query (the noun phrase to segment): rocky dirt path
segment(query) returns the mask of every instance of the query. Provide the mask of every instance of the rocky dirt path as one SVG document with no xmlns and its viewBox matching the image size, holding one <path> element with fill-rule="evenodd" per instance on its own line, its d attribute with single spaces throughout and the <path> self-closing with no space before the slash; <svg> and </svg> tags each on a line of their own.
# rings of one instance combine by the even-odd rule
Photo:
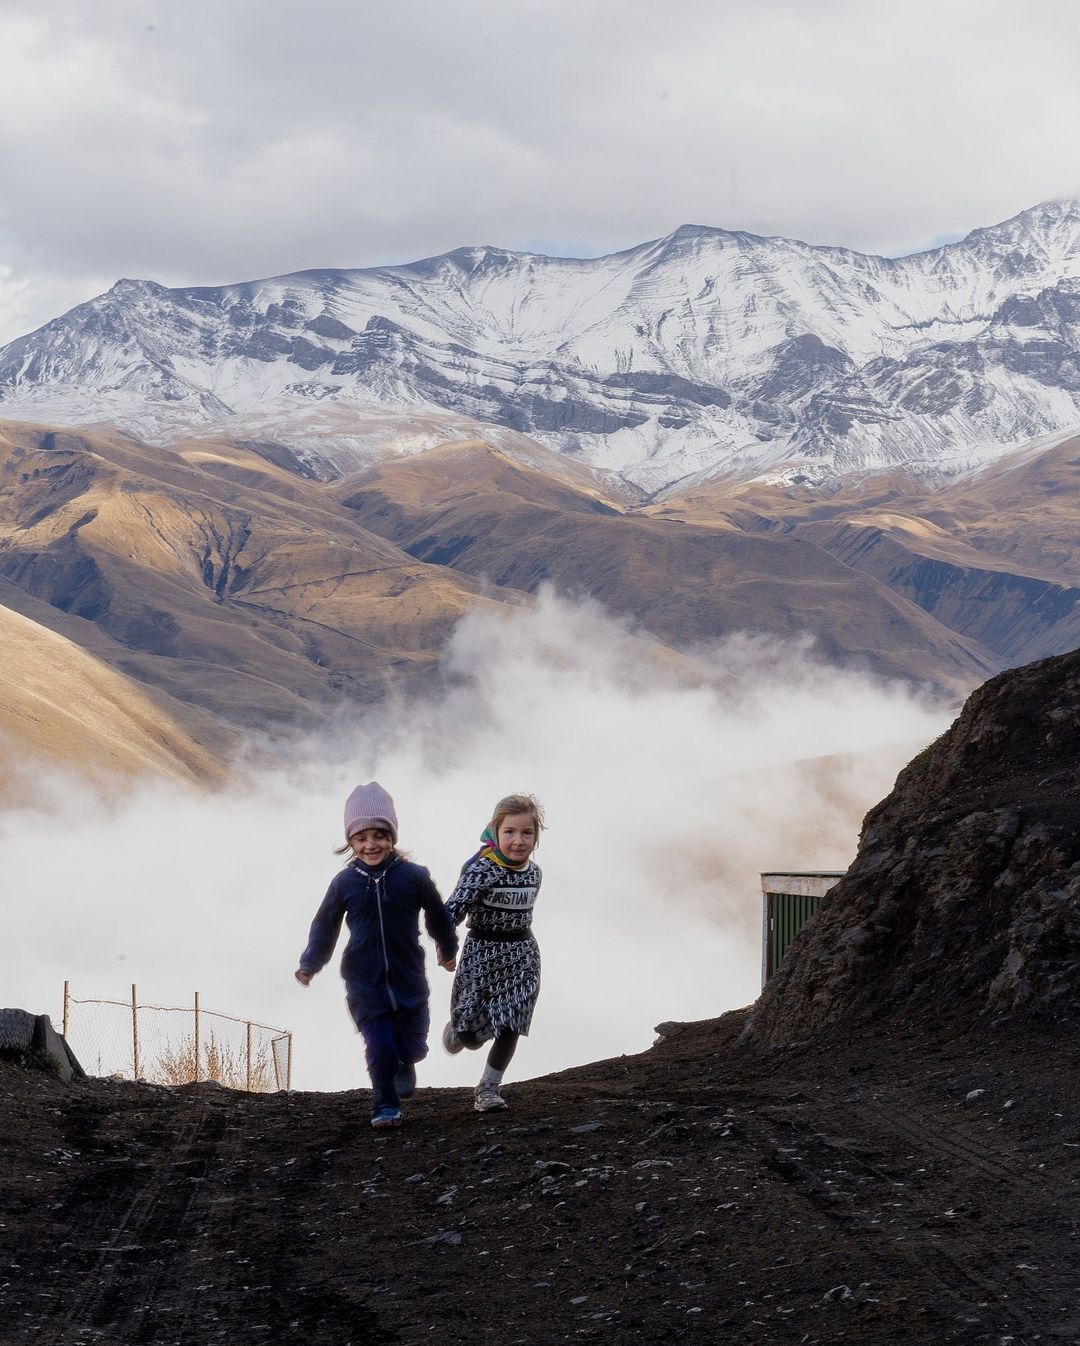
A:
<svg viewBox="0 0 1080 1346">
<path fill-rule="evenodd" d="M 242 1343 L 500 1342 L 505 1346 L 562 1342 L 912 1343 L 1011 1346 L 1080 1341 L 1077 1162 L 1080 1144 L 1072 1103 L 1077 1061 L 1073 1048 L 916 1040 L 818 1044 L 751 1059 L 732 1049 L 740 1017 L 684 1028 L 649 1052 L 509 1088 L 510 1111 L 478 1118 L 463 1091 L 420 1091 L 402 1133 L 377 1137 L 367 1127 L 364 1094 L 247 1096 L 203 1086 L 177 1090 L 94 1081 L 70 1089 L 9 1069 L 0 1072 L 3 1224 L 0 1234 L 1 1341 L 40 1346 Z"/>
</svg>

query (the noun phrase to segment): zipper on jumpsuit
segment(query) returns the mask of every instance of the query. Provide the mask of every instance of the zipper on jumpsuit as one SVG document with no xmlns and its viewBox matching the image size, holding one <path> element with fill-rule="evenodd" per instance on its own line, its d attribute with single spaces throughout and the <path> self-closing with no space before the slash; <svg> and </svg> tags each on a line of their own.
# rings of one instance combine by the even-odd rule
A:
<svg viewBox="0 0 1080 1346">
<path fill-rule="evenodd" d="M 382 908 L 383 897 L 380 886 L 382 881 L 385 877 L 385 873 L 376 877 L 372 876 L 370 880 L 375 885 L 375 900 L 379 921 L 381 944 L 384 962 L 384 976 L 386 987 L 392 1010 L 396 1011 L 399 1007 L 390 984 L 390 972 L 386 944 Z"/>
</svg>

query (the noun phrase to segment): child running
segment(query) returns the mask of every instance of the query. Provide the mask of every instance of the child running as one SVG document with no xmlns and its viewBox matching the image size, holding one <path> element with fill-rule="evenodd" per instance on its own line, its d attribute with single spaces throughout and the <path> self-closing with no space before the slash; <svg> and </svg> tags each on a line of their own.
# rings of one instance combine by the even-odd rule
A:
<svg viewBox="0 0 1080 1346">
<path fill-rule="evenodd" d="M 374 780 L 351 791 L 344 810 L 346 844 L 338 853 L 351 850 L 353 857 L 331 882 L 311 926 L 308 942 L 294 977 L 306 987 L 332 956 L 344 917 L 350 932 L 341 965 L 349 1010 L 364 1040 L 366 1060 L 372 1086 L 372 1126 L 380 1131 L 401 1126 L 401 1100 L 415 1092 L 415 1063 L 428 1055 L 429 993 L 419 935 L 419 913 L 423 909 L 426 929 L 436 943 L 440 965 L 451 971 L 455 968 L 458 936 L 427 869 L 407 860 L 396 851 L 398 823 L 392 797 Z"/>
<path fill-rule="evenodd" d="M 451 994 L 451 1017 L 443 1032 L 443 1045 L 449 1053 L 478 1048 L 494 1039 L 481 1080 L 474 1092 L 474 1107 L 479 1113 L 507 1107 L 499 1088 L 521 1035 L 527 1036 L 540 986 L 541 961 L 538 946 L 531 932 L 532 915 L 541 881 L 541 871 L 530 858 L 545 822 L 540 803 L 531 795 L 513 794 L 500 800 L 481 838 L 482 848 L 466 863 L 445 908 L 456 925 L 466 920 L 468 931 Z"/>
</svg>

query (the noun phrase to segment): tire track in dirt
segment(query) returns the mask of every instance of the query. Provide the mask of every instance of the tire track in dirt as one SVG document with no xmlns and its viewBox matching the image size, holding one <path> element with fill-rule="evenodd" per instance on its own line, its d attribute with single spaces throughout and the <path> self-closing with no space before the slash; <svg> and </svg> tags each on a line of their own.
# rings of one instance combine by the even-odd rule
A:
<svg viewBox="0 0 1080 1346">
<path fill-rule="evenodd" d="M 310 1346 L 339 1342 L 343 1323 L 364 1343 L 396 1341 L 371 1309 L 366 1287 L 335 1284 L 296 1256 L 308 1234 L 293 1219 L 297 1195 L 318 1184 L 327 1162 L 323 1152 L 297 1143 L 289 1101 L 196 1091 L 128 1110 L 78 1119 L 83 1153 L 98 1156 L 53 1216 L 54 1227 L 78 1232 L 55 1250 L 55 1273 L 47 1299 L 36 1297 L 37 1332 L 18 1341 L 44 1346 L 209 1346 L 209 1342 L 256 1346 L 301 1339 Z"/>
<path fill-rule="evenodd" d="M 275 1346 L 286 1341 L 303 1341 L 306 1346 L 340 1346 L 345 1340 L 370 1346 L 398 1341 L 372 1307 L 371 1288 L 363 1268 L 355 1268 L 346 1284 L 331 1275 L 305 1251 L 313 1232 L 304 1206 L 318 1204 L 333 1152 L 320 1134 L 298 1138 L 295 1106 L 289 1095 L 233 1097 L 228 1106 L 228 1123 L 213 1151 L 206 1155 L 205 1174 L 187 1214 L 182 1248 L 170 1262 L 163 1303 L 149 1302 L 140 1309 L 141 1334 L 131 1342 L 164 1346 L 207 1346 L 211 1343 Z"/>
<path fill-rule="evenodd" d="M 925 1102 L 909 1091 L 877 1089 L 874 1097 L 850 1098 L 843 1114 L 820 1119 L 807 1115 L 768 1116 L 781 1110 L 764 1106 L 752 1119 L 762 1127 L 760 1142 L 765 1147 L 770 1129 L 775 1143 L 770 1167 L 804 1192 L 815 1206 L 864 1234 L 890 1235 L 889 1258 L 908 1262 L 933 1281 L 971 1327 L 984 1326 L 988 1310 L 998 1317 L 1001 1329 L 1012 1329 L 1012 1346 L 1026 1346 L 1041 1336 L 1080 1343 L 1080 1323 L 1049 1321 L 1055 1299 L 1068 1314 L 1073 1278 L 1049 1278 L 1020 1251 L 1036 1241 L 1040 1227 L 1050 1219 L 1067 1228 L 1072 1222 L 1040 1175 L 1004 1160 L 958 1126 L 943 1127 L 938 1108 L 933 1121 L 927 1119 Z M 974 1193 L 991 1208 L 989 1217 L 976 1226 L 958 1199 L 954 1209 L 941 1200 L 941 1182 L 926 1191 L 896 1177 L 896 1156 L 905 1151 L 915 1163 L 946 1162 L 950 1187 L 970 1199 Z M 856 1193 L 849 1206 L 836 1207 L 826 1189 L 839 1173 Z M 820 1162 L 828 1155 L 836 1155 L 836 1168 Z M 971 1302 L 960 1289 L 967 1286 L 976 1298 Z M 881 1194 L 877 1203 L 866 1199 L 876 1189 Z"/>
<path fill-rule="evenodd" d="M 1043 1172 L 1009 1162 L 971 1132 L 971 1120 L 926 1103 L 898 1090 L 878 1091 L 878 1097 L 861 1101 L 882 1131 L 900 1138 L 913 1149 L 952 1165 L 950 1176 L 964 1197 L 988 1203 L 999 1238 L 992 1243 L 987 1238 L 980 1248 L 981 1266 L 972 1266 L 972 1251 L 966 1226 L 958 1224 L 932 1249 L 950 1274 L 960 1276 L 999 1304 L 999 1308 L 1029 1332 L 1080 1344 L 1080 1325 L 1069 1305 L 1075 1305 L 1075 1277 L 1071 1274 L 1055 1283 L 1040 1266 L 1027 1260 L 1025 1249 L 1037 1243 L 1039 1230 L 1048 1222 L 1067 1228 L 1076 1226 L 1080 1210 L 1065 1210 L 1061 1190 L 1050 1190 Z M 1060 1323 L 1048 1322 L 1052 1299 L 1059 1299 L 1071 1321 Z M 1012 1248 L 1004 1246 L 1005 1233 L 1016 1230 Z M 933 1259 L 926 1259 L 927 1271 L 934 1272 Z"/>
<path fill-rule="evenodd" d="M 795 1229 L 809 1217 L 827 1221 L 836 1247 L 844 1249 L 833 1264 L 848 1262 L 850 1285 L 825 1283 L 825 1297 L 807 1298 L 805 1282 L 791 1301 L 811 1324 L 814 1312 L 840 1292 L 851 1299 L 857 1311 L 872 1314 L 882 1292 L 907 1295 L 916 1287 L 934 1286 L 926 1311 L 943 1313 L 943 1332 L 955 1325 L 961 1336 L 948 1335 L 948 1341 L 990 1341 L 974 1329 L 972 1290 L 977 1300 L 999 1300 L 998 1290 L 982 1281 L 942 1270 L 931 1244 L 926 1257 L 913 1255 L 917 1241 L 933 1237 L 920 1216 L 905 1219 L 887 1204 L 898 1195 L 896 1172 L 888 1163 L 889 1148 L 872 1139 L 846 1113 L 842 1119 L 822 1112 L 820 1100 L 801 1088 L 725 1089 L 723 1097 L 706 1104 L 675 1101 L 681 1091 L 669 1089 L 663 1097 L 628 1099 L 608 1097 L 602 1101 L 611 1108 L 638 1112 L 657 1138 L 670 1129 L 681 1134 L 692 1116 L 713 1129 L 711 1133 L 731 1149 L 723 1168 L 713 1178 L 734 1184 L 730 1205 L 745 1204 L 747 1211 L 759 1206 L 769 1209 L 782 1225 Z M 1004 1318 L 1004 1330 L 1022 1327 L 1015 1315 Z M 880 1210 L 870 1210 L 870 1190 L 879 1192 Z M 937 1320 L 926 1321 L 925 1330 L 937 1331 Z M 891 1242 L 882 1224 L 891 1218 Z M 1027 1346 L 1017 1336 L 1011 1346 Z M 942 1335 L 925 1340 L 947 1340 Z"/>
<path fill-rule="evenodd" d="M 184 1228 L 229 1119 L 223 1108 L 198 1107 L 195 1115 L 181 1125 L 167 1151 L 153 1162 L 133 1164 L 128 1160 L 109 1160 L 94 1169 L 78 1187 L 55 1218 L 58 1226 L 80 1229 L 80 1242 L 66 1259 L 75 1283 L 69 1280 L 39 1327 L 35 1340 L 46 1346 L 61 1346 L 68 1341 L 86 1341 L 88 1327 L 124 1333 L 117 1339 L 134 1342 L 145 1340 L 140 1326 L 183 1245 Z M 115 1191 L 134 1180 L 135 1190 L 117 1216 Z M 78 1252 L 94 1248 L 96 1255 L 80 1270 Z M 59 1255 L 70 1245 L 61 1245 Z"/>
<path fill-rule="evenodd" d="M 860 1106 L 877 1118 L 880 1125 L 912 1143 L 928 1149 L 944 1158 L 957 1160 L 983 1175 L 987 1180 L 1006 1188 L 1019 1196 L 1026 1197 L 1045 1189 L 1045 1182 L 1032 1170 L 1011 1163 L 995 1154 L 984 1144 L 969 1134 L 965 1135 L 962 1123 L 954 1124 L 947 1131 L 939 1125 L 927 1124 L 925 1119 L 917 1125 L 909 1120 L 911 1099 L 892 1094 L 888 1103 L 878 1099 L 863 1099 Z"/>
</svg>

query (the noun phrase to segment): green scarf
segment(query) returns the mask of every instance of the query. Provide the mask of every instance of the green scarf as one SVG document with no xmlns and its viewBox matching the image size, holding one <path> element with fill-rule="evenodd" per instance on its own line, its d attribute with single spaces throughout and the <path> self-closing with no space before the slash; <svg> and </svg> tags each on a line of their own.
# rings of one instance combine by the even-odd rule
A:
<svg viewBox="0 0 1080 1346">
<path fill-rule="evenodd" d="M 528 863 L 528 859 L 521 863 L 515 863 L 505 856 L 498 847 L 496 835 L 489 824 L 484 830 L 481 837 L 482 848 L 479 853 L 479 858 L 488 858 L 501 867 L 517 871 L 524 869 Z"/>
</svg>

